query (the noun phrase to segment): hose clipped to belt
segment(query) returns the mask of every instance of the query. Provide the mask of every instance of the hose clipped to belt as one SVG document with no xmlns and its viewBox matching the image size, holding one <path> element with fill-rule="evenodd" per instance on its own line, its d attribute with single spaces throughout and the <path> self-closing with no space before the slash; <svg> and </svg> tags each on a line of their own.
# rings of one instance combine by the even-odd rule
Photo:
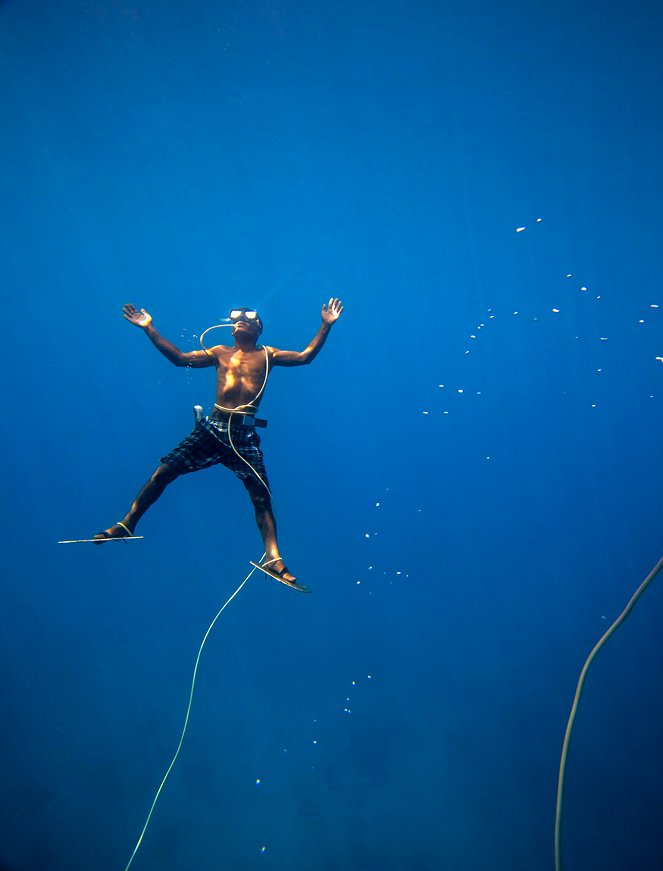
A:
<svg viewBox="0 0 663 871">
<path fill-rule="evenodd" d="M 257 410 L 254 405 L 259 399 L 264 391 L 267 383 L 269 372 L 269 355 L 266 346 L 262 345 L 265 356 L 265 373 L 263 382 L 257 394 L 247 403 L 232 408 L 228 408 L 215 403 L 213 407 L 228 414 L 228 437 L 231 448 L 241 461 L 245 463 L 251 470 L 271 497 L 271 493 L 266 483 L 249 461 L 239 453 L 234 444 L 232 439 L 231 428 L 232 418 L 235 413 L 248 414 L 254 416 Z M 199 339 L 201 346 L 206 353 L 211 355 L 211 351 L 204 345 L 204 338 L 206 334 L 212 330 L 219 328 L 226 327 L 232 328 L 233 324 L 219 324 L 210 327 L 203 331 Z"/>
</svg>

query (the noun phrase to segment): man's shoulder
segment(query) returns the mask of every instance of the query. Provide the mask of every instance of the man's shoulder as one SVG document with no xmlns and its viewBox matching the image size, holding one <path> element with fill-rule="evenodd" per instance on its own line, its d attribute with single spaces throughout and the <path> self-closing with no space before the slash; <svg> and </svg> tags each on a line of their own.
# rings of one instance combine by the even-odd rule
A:
<svg viewBox="0 0 663 871">
<path fill-rule="evenodd" d="M 200 351 L 195 352 L 196 356 L 203 354 L 210 360 L 210 364 L 217 365 L 223 356 L 224 346 L 215 345 L 211 347 L 205 347 Z"/>
</svg>

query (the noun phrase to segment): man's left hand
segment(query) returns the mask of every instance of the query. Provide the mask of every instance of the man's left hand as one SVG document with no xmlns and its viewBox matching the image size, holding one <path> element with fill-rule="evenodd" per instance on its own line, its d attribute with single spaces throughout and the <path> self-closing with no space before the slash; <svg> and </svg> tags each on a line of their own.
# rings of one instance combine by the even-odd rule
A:
<svg viewBox="0 0 663 871">
<path fill-rule="evenodd" d="M 323 304 L 321 314 L 323 322 L 332 326 L 337 321 L 343 311 L 343 307 L 340 300 L 337 298 L 331 298 L 328 304 Z"/>
</svg>

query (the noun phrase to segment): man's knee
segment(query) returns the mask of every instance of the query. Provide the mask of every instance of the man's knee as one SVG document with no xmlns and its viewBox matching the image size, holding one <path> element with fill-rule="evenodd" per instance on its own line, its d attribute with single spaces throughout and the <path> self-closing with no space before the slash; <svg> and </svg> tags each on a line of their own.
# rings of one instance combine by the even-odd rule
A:
<svg viewBox="0 0 663 871">
<path fill-rule="evenodd" d="M 168 464 L 161 464 L 154 473 L 152 477 L 153 481 L 165 486 L 173 481 L 181 474 Z"/>
<path fill-rule="evenodd" d="M 256 509 L 269 509 L 271 502 L 269 493 L 261 483 L 251 478 L 245 478 L 244 483 L 253 504 Z"/>
</svg>

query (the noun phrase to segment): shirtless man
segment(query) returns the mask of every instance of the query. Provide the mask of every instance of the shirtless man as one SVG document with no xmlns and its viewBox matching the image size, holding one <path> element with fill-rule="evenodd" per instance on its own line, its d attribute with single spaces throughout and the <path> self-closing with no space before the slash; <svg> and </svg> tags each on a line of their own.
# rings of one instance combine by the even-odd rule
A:
<svg viewBox="0 0 663 871">
<path fill-rule="evenodd" d="M 232 325 L 233 346 L 218 345 L 208 349 L 186 352 L 181 351 L 158 333 L 149 314 L 129 304 L 123 307 L 124 318 L 144 331 L 154 345 L 170 362 L 179 367 L 202 368 L 214 366 L 217 370 L 216 399 L 212 415 L 198 421 L 192 433 L 161 460 L 161 464 L 140 491 L 124 518 L 93 537 L 99 540 L 132 536 L 139 520 L 169 484 L 181 475 L 221 463 L 230 469 L 243 481 L 255 509 L 256 521 L 264 542 L 265 558 L 260 568 L 279 581 L 297 587 L 296 578 L 286 567 L 279 552 L 271 497 L 258 435 L 255 431 L 255 416 L 269 372 L 273 366 L 292 367 L 311 363 L 323 346 L 333 325 L 344 310 L 339 299 L 334 298 L 321 307 L 322 324 L 314 337 L 303 351 L 289 351 L 255 345 L 264 327 L 256 311 L 249 309 L 236 309 L 230 312 L 229 320 Z"/>
</svg>

